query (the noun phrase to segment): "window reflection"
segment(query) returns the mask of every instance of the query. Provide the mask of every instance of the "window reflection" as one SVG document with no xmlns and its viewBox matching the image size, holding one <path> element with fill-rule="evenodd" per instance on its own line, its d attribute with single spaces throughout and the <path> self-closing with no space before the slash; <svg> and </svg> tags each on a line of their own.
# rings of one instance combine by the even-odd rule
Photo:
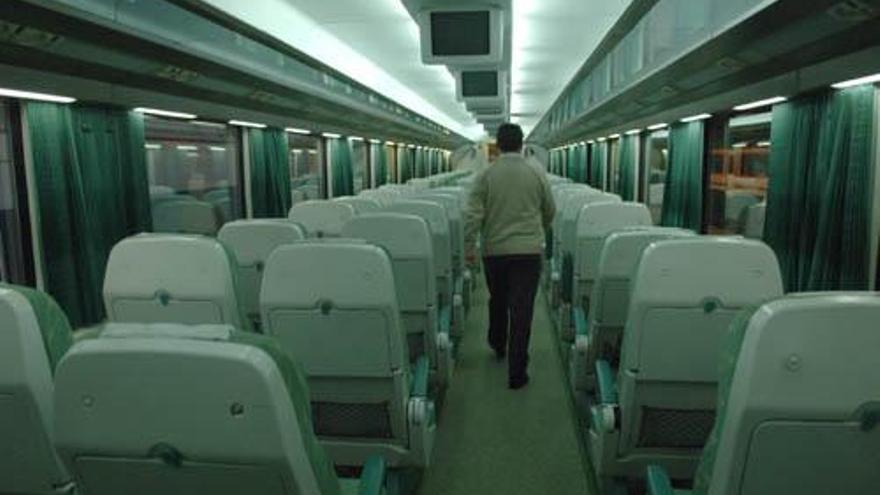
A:
<svg viewBox="0 0 880 495">
<path fill-rule="evenodd" d="M 154 231 L 212 234 L 224 223 L 244 216 L 242 186 L 240 177 L 238 132 L 235 128 L 217 123 L 175 120 L 145 115 L 146 155 L 154 224 Z"/>
<path fill-rule="evenodd" d="M 288 139 L 292 202 L 295 203 L 309 200 L 324 198 L 324 184 L 321 139 L 317 137 L 293 134 L 289 134 Z"/>
<path fill-rule="evenodd" d="M 646 202 L 651 213 L 654 224 L 660 225 L 666 178 L 668 167 L 668 130 L 659 130 L 648 135 L 646 141 L 645 161 L 646 165 L 645 184 L 646 182 L 645 192 Z"/>
<path fill-rule="evenodd" d="M 760 216 L 767 192 L 770 140 L 771 113 L 766 113 L 742 115 L 729 119 L 722 133 L 710 133 L 710 190 L 708 200 L 709 234 L 742 234 L 760 238 L 760 232 L 750 232 L 749 225 L 757 225 L 759 219 L 754 217 Z"/>
</svg>

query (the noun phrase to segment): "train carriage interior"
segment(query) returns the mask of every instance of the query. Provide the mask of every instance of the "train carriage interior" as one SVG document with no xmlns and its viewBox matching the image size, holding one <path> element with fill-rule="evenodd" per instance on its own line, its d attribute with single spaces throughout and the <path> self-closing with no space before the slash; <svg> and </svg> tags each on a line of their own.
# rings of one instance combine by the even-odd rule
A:
<svg viewBox="0 0 880 495">
<path fill-rule="evenodd" d="M 880 0 L 2 0 L 0 4 L 0 495 L 520 495 L 880 495 Z M 507 368 L 487 343 L 490 301 L 486 239 L 471 239 L 481 184 L 511 156 L 498 133 L 510 123 L 523 129 L 522 158 L 547 185 L 545 200 L 556 205 L 545 227 L 531 332 L 528 387 L 508 387 Z"/>
</svg>

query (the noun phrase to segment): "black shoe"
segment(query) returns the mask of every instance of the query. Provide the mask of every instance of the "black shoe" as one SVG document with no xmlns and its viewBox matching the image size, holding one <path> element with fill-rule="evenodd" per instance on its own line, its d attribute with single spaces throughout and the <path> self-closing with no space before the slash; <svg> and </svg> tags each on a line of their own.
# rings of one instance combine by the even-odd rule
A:
<svg viewBox="0 0 880 495">
<path fill-rule="evenodd" d="M 529 382 L 529 377 L 530 376 L 526 375 L 522 378 L 518 378 L 514 379 L 512 377 L 509 381 L 509 388 L 512 390 L 517 390 L 522 388 L 526 386 Z"/>
</svg>

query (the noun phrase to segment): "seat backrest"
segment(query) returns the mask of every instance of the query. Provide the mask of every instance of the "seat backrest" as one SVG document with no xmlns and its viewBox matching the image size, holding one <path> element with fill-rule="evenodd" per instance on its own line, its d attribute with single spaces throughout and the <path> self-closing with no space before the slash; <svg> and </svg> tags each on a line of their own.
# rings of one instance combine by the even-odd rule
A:
<svg viewBox="0 0 880 495">
<path fill-rule="evenodd" d="M 735 315 L 744 308 L 780 297 L 783 290 L 778 260 L 772 250 L 760 241 L 702 236 L 691 238 L 656 241 L 644 249 L 635 275 L 623 339 L 620 370 L 622 423 L 621 450 L 627 451 L 632 448 L 673 449 L 690 449 L 694 464 L 711 428 L 714 416 L 718 368 L 722 339 Z M 683 421 L 689 428 L 677 428 Z"/>
<path fill-rule="evenodd" d="M 234 254 L 238 281 L 238 293 L 241 305 L 251 320 L 258 319 L 260 310 L 259 303 L 259 295 L 266 261 L 271 253 L 277 247 L 305 239 L 305 232 L 300 226 L 286 219 L 253 219 L 230 222 L 224 225 L 218 234 L 218 240 Z"/>
<path fill-rule="evenodd" d="M 581 212 L 586 206 L 610 203 L 622 203 L 620 196 L 612 194 L 591 191 L 591 192 L 569 195 L 566 199 L 564 206 L 562 222 L 562 233 L 560 237 L 561 247 L 562 253 L 573 253 L 578 241 L 577 237 L 581 216 Z"/>
<path fill-rule="evenodd" d="M 55 452 L 53 444 L 53 376 L 57 364 L 72 344 L 71 330 L 65 315 L 58 305 L 46 294 L 29 289 L 0 283 L 0 447 L 0 494 L 53 494 L 71 483 L 71 479 Z"/>
<path fill-rule="evenodd" d="M 328 200 L 310 200 L 293 205 L 289 212 L 288 219 L 303 226 L 310 237 L 340 237 L 343 225 L 354 217 L 356 213 L 353 206 L 344 202 Z"/>
<path fill-rule="evenodd" d="M 586 301 L 591 294 L 594 281 L 598 273 L 598 268 L 602 245 L 606 236 L 615 230 L 627 227 L 652 226 L 652 221 L 649 210 L 644 204 L 632 202 L 589 202 L 581 207 L 575 226 L 575 240 L 571 245 L 573 261 L 573 276 L 576 283 L 575 287 L 577 294 Z"/>
<path fill-rule="evenodd" d="M 437 296 L 433 259 L 433 251 L 431 234 L 427 224 L 423 218 L 417 216 L 394 213 L 376 213 L 357 217 L 346 224 L 342 232 L 345 237 L 360 238 L 385 249 L 390 257 L 393 269 L 399 307 L 407 333 L 411 360 L 424 353 L 428 344 L 425 339 L 433 339 Z"/>
<path fill-rule="evenodd" d="M 213 204 L 208 202 L 185 199 L 155 201 L 152 208 L 153 220 L 153 228 L 155 232 L 164 233 L 196 234 L 210 236 L 216 235 L 220 223 L 217 212 L 217 207 Z"/>
<path fill-rule="evenodd" d="M 451 277 L 452 264 L 450 227 L 445 210 L 441 205 L 429 201 L 409 200 L 399 200 L 388 207 L 389 212 L 408 214 L 419 216 L 427 222 L 432 234 L 435 269 L 435 275 L 439 278 L 447 278 Z"/>
<path fill-rule="evenodd" d="M 431 192 L 416 196 L 420 200 L 436 202 L 444 207 L 450 224 L 450 234 L 452 246 L 452 255 L 457 268 L 463 267 L 464 263 L 464 226 L 462 209 L 458 197 L 450 193 L 441 193 Z"/>
<path fill-rule="evenodd" d="M 389 256 L 383 248 L 368 244 L 311 243 L 305 242 L 278 248 L 269 258 L 261 292 L 262 319 L 266 333 L 270 335 L 304 367 L 310 383 L 316 429 L 318 436 L 396 439 L 402 442 L 407 438 L 405 411 L 408 398 L 409 362 L 405 333 L 401 323 L 393 271 Z"/>
<path fill-rule="evenodd" d="M 343 197 L 335 198 L 332 200 L 348 204 L 352 206 L 358 215 L 362 214 L 371 213 L 378 211 L 381 209 L 380 203 L 374 199 L 370 199 L 369 197 L 353 196 L 345 196 Z"/>
<path fill-rule="evenodd" d="M 66 465 L 71 469 L 82 492 L 94 495 L 185 493 L 292 495 L 306 493 L 341 495 L 341 488 L 332 465 L 311 429 L 308 386 L 296 366 L 270 338 L 238 332 L 227 326 L 109 324 L 98 338 L 81 341 L 69 352 L 58 368 L 55 395 L 56 446 Z"/>
<path fill-rule="evenodd" d="M 611 327 L 621 327 L 625 324 L 630 298 L 631 280 L 634 275 L 643 250 L 654 241 L 695 236 L 694 232 L 684 229 L 661 227 L 627 227 L 610 232 L 602 241 L 590 305 L 589 316 L 592 322 L 591 328 L 597 325 Z"/>
<path fill-rule="evenodd" d="M 746 314 L 732 327 L 725 347 L 716 426 L 706 447 L 696 480 L 696 493 L 754 495 L 770 493 L 794 493 L 808 495 L 835 493 L 874 493 L 880 485 L 877 454 L 880 450 L 880 376 L 877 372 L 877 351 L 880 347 L 880 296 L 876 293 L 853 293 L 796 294 L 765 304 L 752 314 Z"/>
<path fill-rule="evenodd" d="M 234 256 L 216 239 L 198 236 L 151 234 L 142 234 L 122 240 L 112 249 L 108 262 L 104 282 L 103 293 L 108 320 L 115 322 L 205 324 L 225 323 L 244 330 L 251 329 L 249 320 L 243 315 L 238 299 Z"/>
</svg>

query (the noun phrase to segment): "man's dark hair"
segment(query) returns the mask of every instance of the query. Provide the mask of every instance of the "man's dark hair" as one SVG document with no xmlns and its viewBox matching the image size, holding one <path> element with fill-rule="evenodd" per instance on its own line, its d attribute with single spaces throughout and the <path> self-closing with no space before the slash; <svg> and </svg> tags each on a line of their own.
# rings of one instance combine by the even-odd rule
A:
<svg viewBox="0 0 880 495">
<path fill-rule="evenodd" d="M 523 142 L 523 132 L 519 125 L 508 123 L 504 123 L 498 129 L 496 138 L 497 142 L 497 145 L 501 152 L 518 152 L 522 150 Z"/>
</svg>

